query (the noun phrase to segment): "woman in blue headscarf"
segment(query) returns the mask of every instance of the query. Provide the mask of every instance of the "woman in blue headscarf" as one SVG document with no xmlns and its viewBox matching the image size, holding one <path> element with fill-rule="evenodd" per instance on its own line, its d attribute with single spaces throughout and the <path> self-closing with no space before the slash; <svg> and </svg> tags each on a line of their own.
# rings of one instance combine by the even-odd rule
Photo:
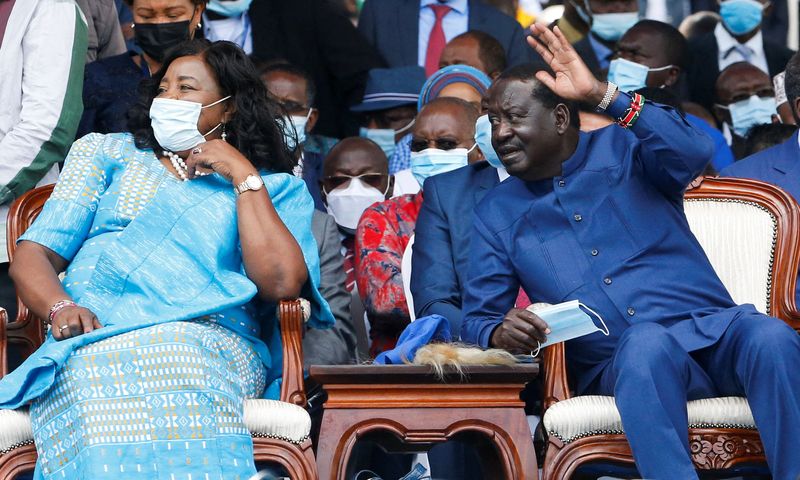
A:
<svg viewBox="0 0 800 480">
<path fill-rule="evenodd" d="M 277 397 L 281 372 L 280 337 L 274 312 L 278 300 L 303 296 L 313 300 L 310 325 L 323 328 L 333 324 L 329 308 L 316 290 L 319 278 L 317 250 L 310 230 L 313 202 L 302 181 L 289 174 L 293 166 L 284 144 L 277 106 L 269 99 L 255 69 L 243 51 L 232 43 L 194 40 L 174 48 L 158 71 L 143 84 L 141 102 L 130 112 L 130 133 L 89 134 L 73 144 L 58 182 L 38 219 L 20 239 L 11 271 L 20 297 L 33 313 L 51 323 L 46 342 L 16 370 L 0 381 L 0 408 L 17 408 L 28 403 L 38 455 L 35 478 L 113 478 L 120 479 L 184 478 L 247 478 L 255 473 L 251 437 L 243 422 L 243 399 L 250 397 Z"/>
<path fill-rule="evenodd" d="M 474 104 L 478 110 L 482 111 L 481 100 L 491 84 L 491 79 L 483 72 L 473 67 L 466 65 L 450 65 L 435 72 L 425 82 L 420 92 L 417 111 L 421 110 L 424 105 L 439 97 L 455 97 Z M 419 189 L 419 185 L 411 174 L 411 151 L 410 147 L 412 135 L 410 133 L 400 139 L 389 165 L 398 165 L 398 169 L 395 174 L 395 195 L 411 193 L 416 193 Z"/>
</svg>

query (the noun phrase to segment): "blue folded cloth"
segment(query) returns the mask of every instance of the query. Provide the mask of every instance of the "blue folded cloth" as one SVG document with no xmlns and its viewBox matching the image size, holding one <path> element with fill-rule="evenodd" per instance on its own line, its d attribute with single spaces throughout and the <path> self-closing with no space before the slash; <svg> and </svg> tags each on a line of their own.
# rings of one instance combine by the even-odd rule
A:
<svg viewBox="0 0 800 480">
<path fill-rule="evenodd" d="M 403 331 L 394 349 L 383 352 L 375 358 L 374 363 L 387 365 L 396 364 L 402 364 L 413 361 L 416 352 L 423 346 L 434 341 L 450 342 L 452 339 L 448 320 L 443 316 L 434 314 L 429 316 L 419 318 L 409 324 Z"/>
</svg>

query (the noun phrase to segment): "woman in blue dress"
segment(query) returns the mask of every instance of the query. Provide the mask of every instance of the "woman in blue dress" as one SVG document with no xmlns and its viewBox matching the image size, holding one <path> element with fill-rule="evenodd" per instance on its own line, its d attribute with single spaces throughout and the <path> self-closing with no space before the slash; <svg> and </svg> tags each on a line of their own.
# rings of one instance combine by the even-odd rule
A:
<svg viewBox="0 0 800 480">
<path fill-rule="evenodd" d="M 87 135 L 74 143 L 57 185 L 39 217 L 19 241 L 11 273 L 23 302 L 38 316 L 52 323 L 46 342 L 23 365 L 0 381 L 0 407 L 17 408 L 29 403 L 38 456 L 35 478 L 196 479 L 246 479 L 255 472 L 251 437 L 243 422 L 243 399 L 251 397 L 277 397 L 281 372 L 280 341 L 274 307 L 279 300 L 302 296 L 312 300 L 311 325 L 322 329 L 332 324 L 331 312 L 316 290 L 319 275 L 316 246 L 310 232 L 313 203 L 302 181 L 288 174 L 293 166 L 285 146 L 276 105 L 271 103 L 251 62 L 234 43 L 194 40 L 177 47 L 143 88 L 143 98 L 131 113 L 131 134 Z"/>
</svg>

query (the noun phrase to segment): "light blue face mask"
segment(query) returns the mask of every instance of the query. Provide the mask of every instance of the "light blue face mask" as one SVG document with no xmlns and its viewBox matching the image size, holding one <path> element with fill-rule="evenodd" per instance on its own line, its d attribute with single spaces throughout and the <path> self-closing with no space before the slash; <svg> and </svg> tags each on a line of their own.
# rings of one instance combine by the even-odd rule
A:
<svg viewBox="0 0 800 480">
<path fill-rule="evenodd" d="M 252 0 L 210 0 L 207 5 L 207 9 L 223 16 L 230 17 L 238 16 L 245 12 L 249 9 Z"/>
<path fill-rule="evenodd" d="M 475 134 L 474 138 L 483 155 L 490 165 L 495 168 L 505 168 L 493 147 L 491 139 L 492 133 L 492 127 L 488 115 L 483 115 L 478 118 L 476 122 Z"/>
<path fill-rule="evenodd" d="M 433 148 L 429 148 L 419 152 L 411 152 L 411 168 L 412 174 L 418 182 L 421 188 L 426 178 L 435 175 L 448 172 L 468 165 L 468 154 L 477 147 L 477 142 L 470 149 L 462 148 L 457 148 L 449 150 L 444 150 Z"/>
<path fill-rule="evenodd" d="M 720 3 L 720 14 L 723 24 L 731 34 L 738 36 L 747 34 L 759 27 L 762 21 L 763 11 L 763 5 L 759 2 L 755 0 L 727 0 Z"/>
<path fill-rule="evenodd" d="M 392 129 L 372 129 L 361 127 L 360 129 L 359 136 L 369 139 L 376 143 L 386 155 L 387 159 L 391 157 L 396 150 L 395 135 L 395 131 Z"/>
<path fill-rule="evenodd" d="M 540 344 L 536 352 L 531 354 L 535 356 L 541 348 L 587 335 L 599 331 L 608 336 L 609 330 L 602 318 L 591 309 L 577 300 L 574 300 L 536 310 L 534 313 L 546 322 L 551 332 L 544 343 Z M 582 308 L 594 315 L 604 327 L 599 329 L 594 323 L 591 318 Z"/>
<path fill-rule="evenodd" d="M 750 129 L 757 125 L 768 124 L 772 123 L 772 116 L 777 114 L 776 106 L 774 97 L 761 97 L 754 95 L 747 99 L 739 101 L 731 104 L 727 107 L 719 105 L 722 108 L 729 110 L 731 118 L 733 124 L 732 129 L 734 133 L 740 137 L 745 137 Z"/>
<path fill-rule="evenodd" d="M 617 58 L 610 62 L 608 77 L 608 81 L 617 85 L 622 92 L 632 92 L 638 90 L 647 86 L 647 80 L 649 72 L 657 72 L 667 70 L 673 67 L 673 65 L 669 65 L 657 68 L 649 68 L 644 65 L 621 58 Z"/>
<path fill-rule="evenodd" d="M 591 27 L 591 31 L 604 40 L 611 42 L 615 42 L 619 40 L 623 34 L 639 21 L 639 16 L 638 12 L 626 12 L 622 13 L 594 14 Z"/>
<path fill-rule="evenodd" d="M 306 140 L 306 125 L 313 109 L 310 109 L 305 117 L 295 116 L 290 116 L 290 123 L 284 123 L 284 125 L 287 130 L 284 130 L 284 139 L 288 149 L 291 150 L 295 150 L 298 144 L 303 145 Z M 288 131 L 288 127 L 292 127 L 292 131 Z"/>
</svg>

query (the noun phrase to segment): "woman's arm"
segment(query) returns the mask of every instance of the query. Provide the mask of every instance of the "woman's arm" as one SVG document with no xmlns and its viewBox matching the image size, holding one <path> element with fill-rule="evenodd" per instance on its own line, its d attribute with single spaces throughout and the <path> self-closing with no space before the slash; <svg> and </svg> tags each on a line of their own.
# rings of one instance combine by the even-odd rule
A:
<svg viewBox="0 0 800 480">
<path fill-rule="evenodd" d="M 256 191 L 246 191 L 238 195 L 237 202 L 238 225 L 243 261 L 247 275 L 257 286 L 260 298 L 269 301 L 297 298 L 309 276 L 302 251 L 294 237 L 280 218 L 272 203 L 266 188 L 262 188 Z M 257 169 L 235 148 L 221 140 L 212 140 L 195 149 L 186 161 L 191 178 L 194 174 L 195 166 L 210 168 L 231 181 L 234 186 L 242 183 L 250 175 L 260 176 Z"/>
<path fill-rule="evenodd" d="M 22 241 L 18 246 L 9 272 L 19 296 L 24 304 L 39 318 L 47 320 L 51 306 L 62 300 L 72 300 L 63 287 L 57 275 L 66 268 L 68 262 L 50 249 L 31 241 Z M 101 327 L 95 315 L 87 309 L 77 306 L 70 306 L 59 311 L 52 327 L 53 336 L 58 340 L 90 332 Z"/>
</svg>

